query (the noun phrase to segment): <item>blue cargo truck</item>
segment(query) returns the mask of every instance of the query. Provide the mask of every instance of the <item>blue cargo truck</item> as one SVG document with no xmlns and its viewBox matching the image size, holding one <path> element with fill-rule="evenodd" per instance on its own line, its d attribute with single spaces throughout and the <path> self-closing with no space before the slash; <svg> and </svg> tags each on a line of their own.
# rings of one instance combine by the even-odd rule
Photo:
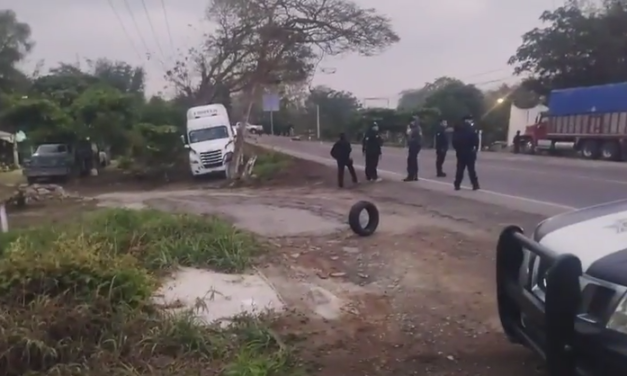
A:
<svg viewBox="0 0 627 376">
<path fill-rule="evenodd" d="M 533 152 L 540 150 L 546 150 L 550 152 L 567 149 L 574 149 L 585 159 L 624 160 L 627 153 L 627 82 L 621 83 L 587 87 L 583 87 L 555 90 L 551 92 L 548 103 L 548 111 L 541 116 L 534 125 L 528 126 L 522 140 L 526 150 Z"/>
</svg>

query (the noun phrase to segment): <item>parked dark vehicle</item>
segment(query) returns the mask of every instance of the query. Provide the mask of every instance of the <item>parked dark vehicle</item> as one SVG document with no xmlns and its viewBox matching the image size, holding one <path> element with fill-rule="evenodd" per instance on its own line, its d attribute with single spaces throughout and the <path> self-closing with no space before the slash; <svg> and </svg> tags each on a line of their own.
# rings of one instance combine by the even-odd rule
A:
<svg viewBox="0 0 627 376">
<path fill-rule="evenodd" d="M 546 362 L 549 376 L 627 376 L 627 200 L 618 202 L 614 202 L 559 215 L 539 224 L 531 237 L 525 236 L 520 228 L 511 226 L 502 231 L 497 247 L 497 297 L 499 314 L 504 331 L 510 341 L 526 346 L 541 356 Z"/>
<path fill-rule="evenodd" d="M 66 181 L 75 176 L 85 176 L 89 175 L 92 169 L 100 166 L 100 154 L 97 147 L 89 141 L 82 141 L 73 144 L 61 143 L 52 143 L 40 144 L 33 155 L 28 159 L 24 161 L 23 174 L 27 179 L 30 184 L 40 180 L 53 180 Z"/>
</svg>

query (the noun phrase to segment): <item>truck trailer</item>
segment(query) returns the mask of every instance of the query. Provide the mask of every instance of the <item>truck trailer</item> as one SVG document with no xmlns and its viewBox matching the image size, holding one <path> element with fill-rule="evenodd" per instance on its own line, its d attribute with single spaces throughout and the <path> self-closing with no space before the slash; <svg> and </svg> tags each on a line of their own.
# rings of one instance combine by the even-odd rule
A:
<svg viewBox="0 0 627 376">
<path fill-rule="evenodd" d="M 529 126 L 525 129 L 525 133 L 521 138 L 522 150 L 531 153 L 544 150 L 551 153 L 566 149 L 577 151 L 581 157 L 587 159 L 624 160 L 627 149 L 627 82 L 623 83 L 555 90 L 551 92 L 548 103 L 548 111 L 540 115 L 535 124 Z"/>
</svg>

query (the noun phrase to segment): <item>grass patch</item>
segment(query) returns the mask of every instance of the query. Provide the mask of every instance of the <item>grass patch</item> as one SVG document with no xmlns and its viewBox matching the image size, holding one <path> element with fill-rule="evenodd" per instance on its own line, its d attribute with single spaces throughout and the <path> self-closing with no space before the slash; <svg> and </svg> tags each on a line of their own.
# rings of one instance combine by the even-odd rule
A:
<svg viewBox="0 0 627 376">
<path fill-rule="evenodd" d="M 271 179 L 282 171 L 288 168 L 293 162 L 293 158 L 290 156 L 285 154 L 272 151 L 268 151 L 264 150 L 264 152 L 257 155 L 257 159 L 252 173 L 262 180 L 267 180 Z"/>
<path fill-rule="evenodd" d="M 8 376 L 29 375 L 171 375 L 280 376 L 297 374 L 292 355 L 271 333 L 262 318 L 240 317 L 227 329 L 202 325 L 191 312 L 173 315 L 152 305 L 151 296 L 158 284 L 159 277 L 176 266 L 209 267 L 216 270 L 231 272 L 247 269 L 259 248 L 251 237 L 218 219 L 169 214 L 153 210 L 139 211 L 109 209 L 87 214 L 80 223 L 29 228 L 0 235 L 0 374 Z"/>
</svg>

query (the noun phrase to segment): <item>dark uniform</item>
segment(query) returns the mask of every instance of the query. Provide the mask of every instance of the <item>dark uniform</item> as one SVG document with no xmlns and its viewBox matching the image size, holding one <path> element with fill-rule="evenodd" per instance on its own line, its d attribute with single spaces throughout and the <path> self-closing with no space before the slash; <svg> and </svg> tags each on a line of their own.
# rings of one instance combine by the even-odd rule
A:
<svg viewBox="0 0 627 376">
<path fill-rule="evenodd" d="M 447 129 L 447 125 L 445 121 L 443 121 L 440 127 L 437 131 L 435 137 L 436 161 L 436 165 L 437 177 L 446 177 L 447 175 L 443 171 L 443 166 L 449 146 L 449 139 L 446 131 Z"/>
<path fill-rule="evenodd" d="M 382 152 L 382 139 L 378 131 L 378 125 L 375 123 L 366 133 L 362 142 L 362 150 L 365 157 L 365 173 L 367 181 L 373 181 L 378 180 L 378 175 L 377 168 Z"/>
<path fill-rule="evenodd" d="M 521 138 L 520 131 L 517 131 L 513 139 L 513 141 L 514 153 L 518 154 L 520 151 L 520 145 L 521 141 L 520 140 Z"/>
<path fill-rule="evenodd" d="M 337 164 L 337 170 L 338 186 L 341 188 L 344 184 L 344 176 L 345 168 L 347 168 L 351 176 L 353 183 L 357 183 L 357 178 L 352 159 L 350 156 L 352 149 L 350 142 L 345 138 L 345 134 L 341 133 L 337 142 L 333 146 L 330 153 L 332 157 L 336 160 Z"/>
<path fill-rule="evenodd" d="M 422 131 L 419 124 L 417 119 L 410 124 L 409 129 L 407 133 L 407 145 L 408 149 L 407 164 L 407 176 L 403 181 L 418 181 L 418 172 L 419 168 L 418 163 L 418 156 L 421 149 L 422 139 Z"/>
<path fill-rule="evenodd" d="M 479 146 L 479 138 L 478 131 L 472 126 L 472 117 L 465 117 L 463 123 L 455 127 L 452 138 L 452 143 L 456 153 L 457 161 L 456 174 L 454 184 L 455 189 L 459 190 L 463 179 L 465 170 L 468 169 L 469 177 L 474 190 L 479 190 L 479 184 L 475 168 L 477 151 Z"/>
</svg>

